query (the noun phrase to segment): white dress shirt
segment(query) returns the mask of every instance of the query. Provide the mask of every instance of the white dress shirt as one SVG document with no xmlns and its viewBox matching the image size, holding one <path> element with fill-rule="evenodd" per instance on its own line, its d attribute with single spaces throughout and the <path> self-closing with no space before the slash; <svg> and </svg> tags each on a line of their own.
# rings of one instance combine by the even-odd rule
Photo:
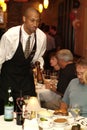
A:
<svg viewBox="0 0 87 130">
<path fill-rule="evenodd" d="M 1 71 L 2 64 L 6 61 L 10 60 L 13 56 L 15 53 L 19 43 L 19 38 L 20 26 L 16 26 L 11 28 L 2 36 L 0 43 L 0 69 Z M 35 55 L 32 61 L 33 61 L 33 63 L 36 61 L 40 61 L 41 65 L 41 68 L 43 68 L 44 61 L 42 57 L 46 49 L 46 35 L 38 28 L 37 27 L 36 34 L 36 50 Z M 24 52 L 25 50 L 25 49 L 27 38 L 30 36 L 24 31 L 23 26 L 23 24 L 21 28 L 22 33 L 21 35 L 21 39 L 23 50 Z M 34 33 L 31 34 L 30 46 L 31 50 L 33 47 L 35 42 Z"/>
</svg>

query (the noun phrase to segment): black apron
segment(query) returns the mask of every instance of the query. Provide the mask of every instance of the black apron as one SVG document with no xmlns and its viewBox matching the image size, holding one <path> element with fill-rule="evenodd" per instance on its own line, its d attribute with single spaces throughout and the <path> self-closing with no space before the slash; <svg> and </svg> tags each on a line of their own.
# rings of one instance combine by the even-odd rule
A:
<svg viewBox="0 0 87 130">
<path fill-rule="evenodd" d="M 12 91 L 14 99 L 15 99 L 20 96 L 20 90 L 22 90 L 22 95 L 25 95 L 36 96 L 34 81 L 33 74 L 31 66 L 32 60 L 35 54 L 36 50 L 36 33 L 35 36 L 35 43 L 33 48 L 28 58 L 26 60 L 24 54 L 22 47 L 21 40 L 20 41 L 21 37 L 21 30 L 20 28 L 19 42 L 18 47 L 13 57 L 9 60 L 4 63 L 3 63 L 1 71 L 0 88 L 0 98 L 2 99 L 6 99 L 6 98 L 8 87 L 11 87 L 12 89 Z"/>
</svg>

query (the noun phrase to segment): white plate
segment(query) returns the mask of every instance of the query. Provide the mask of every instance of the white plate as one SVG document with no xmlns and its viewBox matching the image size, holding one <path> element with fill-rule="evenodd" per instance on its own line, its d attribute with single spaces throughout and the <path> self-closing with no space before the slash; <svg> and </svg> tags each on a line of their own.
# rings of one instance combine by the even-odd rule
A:
<svg viewBox="0 0 87 130">
<path fill-rule="evenodd" d="M 44 85 L 42 84 L 37 83 L 36 88 L 36 89 L 40 89 L 43 88 Z"/>
<path fill-rule="evenodd" d="M 68 111 L 68 115 L 56 114 L 53 113 L 55 117 L 61 116 L 66 117 L 72 117 L 71 113 L 69 112 Z"/>
<path fill-rule="evenodd" d="M 40 127 L 45 129 L 53 127 L 53 122 L 52 118 L 50 118 L 44 117 L 45 120 L 42 121 L 42 119 L 41 121 L 39 117 L 38 122 Z M 42 116 L 42 118 L 43 118 L 43 117 Z"/>
</svg>

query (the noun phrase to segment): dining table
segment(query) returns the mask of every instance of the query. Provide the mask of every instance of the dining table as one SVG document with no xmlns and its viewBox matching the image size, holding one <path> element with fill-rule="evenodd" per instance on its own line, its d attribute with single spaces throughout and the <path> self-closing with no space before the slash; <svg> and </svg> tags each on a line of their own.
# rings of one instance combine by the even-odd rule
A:
<svg viewBox="0 0 87 130">
<path fill-rule="evenodd" d="M 4 121 L 4 115 L 1 115 L 0 118 L 0 130 L 22 130 L 22 126 L 20 125 L 16 125 L 16 121 L 15 117 L 13 121 Z"/>
<path fill-rule="evenodd" d="M 38 121 L 38 120 L 39 119 L 35 118 L 31 120 L 27 119 L 24 120 L 24 124 L 22 125 L 17 125 L 16 122 L 16 114 L 14 113 L 15 116 L 14 117 L 13 121 L 5 121 L 4 119 L 4 115 L 1 115 L 0 118 L 0 130 L 7 130 L 5 129 L 10 130 L 71 130 L 71 129 L 74 119 L 72 115 L 66 116 L 62 116 L 62 117 L 67 119 L 68 121 L 69 122 L 65 125 L 60 125 L 62 126 L 58 125 L 54 125 L 54 122 L 52 126 L 53 127 L 47 128 L 40 128 Z M 43 96 L 45 93 L 44 100 L 48 101 L 51 99 L 48 97 L 52 97 L 52 91 L 48 89 L 46 89 L 44 84 L 38 84 L 36 87 L 36 89 L 37 97 L 39 101 L 43 100 Z M 87 118 L 85 117 L 79 116 L 76 121 L 75 123 L 76 123 L 80 124 L 82 128 L 81 130 L 87 130 Z M 56 115 L 56 116 L 54 115 L 52 119 L 56 118 L 60 118 L 60 115 Z M 53 113 L 53 110 L 49 110 L 52 111 Z M 55 99 L 55 96 L 54 97 Z"/>
<path fill-rule="evenodd" d="M 64 117 L 66 116 L 62 116 L 62 117 L 67 119 L 68 121 L 68 123 L 64 125 L 56 125 L 56 127 L 53 123 L 53 126 L 49 128 L 40 128 L 38 123 L 37 118 L 31 119 L 33 120 L 25 119 L 24 124 L 25 125 L 17 125 L 16 123 L 16 119 L 15 117 L 13 121 L 9 121 L 8 123 L 8 121 L 4 121 L 4 115 L 1 115 L 0 118 L 0 130 L 71 130 L 72 124 L 73 126 L 73 120 L 74 122 L 72 115 L 68 116 Z M 87 130 L 87 118 L 80 116 L 76 119 L 78 120 L 74 123 L 77 123 L 81 125 L 81 130 Z M 55 117 L 58 118 L 60 118 L 60 116 Z"/>
</svg>

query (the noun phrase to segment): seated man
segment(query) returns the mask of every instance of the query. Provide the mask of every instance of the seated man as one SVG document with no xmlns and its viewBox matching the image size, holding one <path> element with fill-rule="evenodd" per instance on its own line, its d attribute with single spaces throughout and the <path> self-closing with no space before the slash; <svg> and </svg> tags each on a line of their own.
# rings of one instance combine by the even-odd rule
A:
<svg viewBox="0 0 87 130">
<path fill-rule="evenodd" d="M 81 58 L 81 60 L 80 58 L 76 64 L 77 77 L 79 77 L 74 79 L 73 79 L 69 84 L 65 92 L 64 96 L 62 100 L 69 106 L 72 106 L 77 104 L 79 105 L 81 110 L 81 114 L 82 116 L 86 116 L 87 118 L 87 83 L 84 82 L 84 72 L 86 72 L 87 70 L 87 59 L 83 58 Z M 64 107 L 63 104 L 62 106 Z"/>
<path fill-rule="evenodd" d="M 73 56 L 70 50 L 66 49 L 63 49 L 57 52 L 58 63 L 61 69 L 60 70 L 59 77 L 58 81 L 57 88 L 52 84 L 47 85 L 47 88 L 50 89 L 55 92 L 62 96 L 63 96 L 64 93 L 70 81 L 74 78 L 76 78 L 76 72 L 75 63 L 73 63 Z"/>
<path fill-rule="evenodd" d="M 52 92 L 52 93 L 51 97 L 50 97 L 48 97 L 52 99 L 50 101 L 45 103 L 45 105 L 46 107 L 52 109 L 50 108 L 55 109 L 56 109 L 59 105 L 59 103 L 57 107 L 57 103 L 58 99 L 57 100 L 56 98 L 51 98 L 54 97 L 53 95 L 59 95 L 59 96 L 58 98 L 61 96 L 63 96 L 64 93 L 70 81 L 74 78 L 76 78 L 76 71 L 75 64 L 73 62 L 73 56 L 70 50 L 66 49 L 61 49 L 63 50 L 59 50 L 57 53 L 58 63 L 61 69 L 59 74 L 58 83 L 56 87 L 53 83 L 52 85 L 52 83 L 46 84 L 46 88 L 51 90 Z M 44 97 L 46 98 L 45 94 L 43 92 L 43 99 Z M 53 102 L 55 101 L 55 105 Z M 56 108 L 55 107 L 56 104 Z M 53 106 L 52 104 L 53 103 Z"/>
</svg>

